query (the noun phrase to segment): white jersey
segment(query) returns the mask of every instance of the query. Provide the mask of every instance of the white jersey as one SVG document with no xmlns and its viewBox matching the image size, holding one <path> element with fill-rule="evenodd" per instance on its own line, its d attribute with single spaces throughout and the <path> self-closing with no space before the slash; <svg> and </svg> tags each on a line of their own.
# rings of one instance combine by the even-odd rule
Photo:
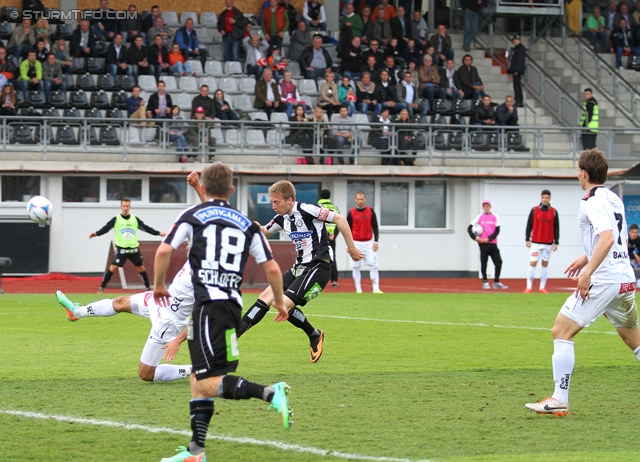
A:
<svg viewBox="0 0 640 462">
<path fill-rule="evenodd" d="M 608 254 L 592 276 L 592 282 L 607 283 L 618 283 L 631 282 L 636 280 L 634 273 L 629 263 L 627 244 L 628 236 L 624 205 L 621 199 L 614 193 L 603 186 L 595 186 L 582 199 L 578 218 L 584 249 L 587 257 L 590 261 L 599 238 L 599 234 L 608 230 L 612 231 L 614 242 Z"/>
</svg>

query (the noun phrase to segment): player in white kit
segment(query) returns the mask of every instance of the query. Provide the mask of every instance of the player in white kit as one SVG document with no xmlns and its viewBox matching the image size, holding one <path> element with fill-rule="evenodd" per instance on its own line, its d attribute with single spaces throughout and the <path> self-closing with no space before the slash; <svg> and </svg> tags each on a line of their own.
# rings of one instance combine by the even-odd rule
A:
<svg viewBox="0 0 640 462">
<path fill-rule="evenodd" d="M 170 305 L 166 307 L 161 307 L 156 304 L 151 291 L 136 294 L 129 296 L 122 296 L 115 299 L 104 299 L 83 306 L 78 303 L 73 303 L 60 291 L 55 292 L 59 302 L 66 310 L 68 319 L 73 322 L 86 317 L 107 317 L 122 313 L 129 313 L 150 319 L 152 326 L 146 343 L 142 352 L 138 369 L 138 373 L 141 379 L 147 381 L 171 381 L 186 378 L 191 374 L 191 365 L 182 365 L 160 364 L 161 360 L 172 361 L 178 353 L 181 343 L 186 340 L 186 330 L 194 303 L 194 293 L 191 278 L 191 268 L 188 260 L 175 277 L 169 289 L 172 296 Z"/>
<path fill-rule="evenodd" d="M 581 201 L 578 219 L 585 253 L 569 265 L 564 273 L 577 281 L 577 288 L 567 299 L 559 312 L 552 330 L 554 349 L 552 360 L 555 389 L 552 396 L 536 403 L 527 403 L 525 407 L 540 414 L 568 415 L 568 399 L 571 377 L 575 362 L 573 337 L 603 314 L 616 328 L 619 335 L 640 361 L 640 334 L 635 297 L 635 275 L 628 262 L 627 245 L 627 227 L 623 202 L 615 193 L 602 186 L 607 178 L 608 164 L 603 152 L 595 148 L 583 152 L 579 159 L 578 176 L 582 189 L 588 191 Z"/>
</svg>

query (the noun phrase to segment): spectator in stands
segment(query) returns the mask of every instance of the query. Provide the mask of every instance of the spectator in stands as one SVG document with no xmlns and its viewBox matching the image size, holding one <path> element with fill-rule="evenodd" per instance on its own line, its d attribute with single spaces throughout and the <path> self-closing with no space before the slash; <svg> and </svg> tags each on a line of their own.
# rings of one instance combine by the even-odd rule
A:
<svg viewBox="0 0 640 462">
<path fill-rule="evenodd" d="M 284 8 L 278 5 L 277 0 L 270 0 L 270 6 L 264 12 L 261 25 L 265 37 L 271 47 L 276 46 L 280 49 L 282 48 L 284 32 L 289 30 L 289 18 Z"/>
<path fill-rule="evenodd" d="M 198 122 L 197 125 L 191 124 L 185 135 L 188 144 L 190 144 L 200 150 L 201 144 L 208 147 L 209 152 L 215 152 L 215 148 L 217 141 L 215 137 L 209 136 L 209 129 L 211 125 L 205 122 Z M 192 117 L 199 121 L 207 120 L 205 116 L 205 108 L 196 106 L 194 114 Z M 207 160 L 211 163 L 215 162 L 215 155 L 210 153 Z M 189 155 L 188 158 L 198 163 L 198 154 L 194 155 Z"/>
<path fill-rule="evenodd" d="M 107 52 L 105 60 L 105 68 L 113 77 L 115 79 L 117 74 L 132 75 L 133 70 L 131 65 L 128 64 L 128 52 L 127 48 L 123 43 L 123 39 L 121 34 L 117 33 L 114 37 L 112 43 L 107 48 Z"/>
<path fill-rule="evenodd" d="M 392 37 L 398 39 L 398 46 L 399 50 L 404 50 L 410 37 L 411 32 L 409 24 L 406 20 L 405 16 L 406 12 L 405 8 L 402 6 L 398 6 L 397 15 L 389 21 Z"/>
<path fill-rule="evenodd" d="M 240 120 L 237 112 L 232 109 L 230 103 L 225 100 L 223 91 L 219 89 L 215 91 L 213 101 L 214 101 L 215 111 L 217 118 L 221 120 Z"/>
<path fill-rule="evenodd" d="M 118 30 L 123 36 L 123 43 L 134 42 L 135 38 L 139 36 L 143 38 L 143 45 L 146 41 L 146 34 L 142 30 L 142 22 L 141 17 L 137 9 L 136 5 L 129 5 L 127 13 L 124 18 L 118 20 Z"/>
<path fill-rule="evenodd" d="M 27 56 L 29 51 L 34 47 L 36 41 L 33 28 L 31 26 L 31 19 L 23 19 L 21 24 L 15 27 L 9 40 L 7 50 L 9 54 L 18 57 Z"/>
<path fill-rule="evenodd" d="M 390 158 L 391 152 L 390 147 L 391 121 L 389 117 L 390 111 L 389 107 L 383 105 L 379 118 L 374 121 L 383 124 L 381 127 L 377 127 L 369 133 L 370 144 L 381 151 L 381 165 L 385 165 L 394 164 L 393 159 Z"/>
<path fill-rule="evenodd" d="M 372 110 L 374 115 L 380 115 L 381 106 L 380 102 L 376 99 L 377 91 L 377 84 L 371 80 L 371 75 L 366 72 L 361 75 L 361 80 L 356 85 L 357 108 L 359 112 L 368 116 L 369 110 Z"/>
<path fill-rule="evenodd" d="M 446 26 L 443 24 L 438 24 L 437 33 L 432 35 L 428 43 L 434 47 L 435 55 L 434 64 L 438 66 L 444 65 L 448 59 L 454 59 L 454 51 L 452 45 L 452 41 L 450 36 L 447 32 Z"/>
<path fill-rule="evenodd" d="M 401 51 L 398 44 L 399 43 L 398 38 L 392 37 L 388 46 L 385 51 L 385 59 L 389 57 L 393 58 L 395 63 L 397 63 L 400 65 L 404 65 L 405 61 L 403 54 L 403 50 L 407 49 L 406 45 Z"/>
<path fill-rule="evenodd" d="M 267 65 L 267 55 L 269 46 L 266 40 L 262 39 L 259 35 L 254 35 L 249 37 L 245 37 L 243 40 L 243 46 L 246 52 L 245 73 L 249 75 L 254 75 L 256 79 L 260 79 L 264 70 Z"/>
<path fill-rule="evenodd" d="M 18 69 L 15 64 L 13 60 L 7 58 L 7 49 L 0 47 L 0 74 L 4 79 L 4 83 L 12 80 L 17 77 Z"/>
<path fill-rule="evenodd" d="M 168 54 L 168 60 L 170 67 L 171 72 L 180 74 L 180 76 L 195 76 L 196 72 L 192 72 L 190 65 L 183 55 L 180 47 L 177 43 L 173 43 L 170 51 Z"/>
<path fill-rule="evenodd" d="M 373 55 L 369 55 L 366 59 L 366 64 L 360 68 L 360 76 L 365 72 L 370 73 L 372 81 L 378 81 L 379 76 L 378 72 L 379 68 L 376 63 L 376 59 Z"/>
<path fill-rule="evenodd" d="M 635 56 L 640 56 L 640 24 L 637 24 L 632 30 L 632 41 L 631 39 L 632 47 L 632 54 Z"/>
<path fill-rule="evenodd" d="M 418 71 L 419 85 L 419 89 L 423 98 L 427 99 L 431 108 L 435 107 L 434 102 L 435 98 L 442 99 L 446 99 L 446 91 L 440 87 L 440 74 L 437 67 L 433 63 L 431 56 L 425 55 L 423 59 L 423 66 L 420 67 Z"/>
<path fill-rule="evenodd" d="M 610 1 L 608 5 L 608 9 L 607 13 L 602 16 L 605 16 L 606 38 L 606 43 L 609 44 L 610 42 L 610 36 L 611 32 L 615 27 L 615 21 L 618 13 L 617 10 L 617 3 L 614 1 Z M 609 51 L 608 46 L 606 51 Z"/>
<path fill-rule="evenodd" d="M 305 164 L 313 165 L 315 163 L 313 157 L 308 154 L 312 153 L 314 129 L 310 126 L 307 127 L 305 123 L 310 121 L 305 114 L 305 107 L 300 105 L 295 107 L 295 111 L 289 118 L 290 121 L 296 123 L 291 125 L 289 134 L 285 139 L 285 143 L 292 145 L 297 145 L 302 148 L 302 152 L 306 155 L 304 159 Z M 298 158 L 298 163 L 301 163 L 302 158 Z"/>
<path fill-rule="evenodd" d="M 409 61 L 406 65 L 405 70 L 407 70 L 411 72 L 413 77 L 412 80 L 414 84 L 419 85 L 419 83 L 418 62 L 413 61 Z"/>
<path fill-rule="evenodd" d="M 298 88 L 292 80 L 292 75 L 290 71 L 284 71 L 283 79 L 279 86 L 280 100 L 285 109 L 286 114 L 289 119 L 292 117 L 294 109 L 299 106 L 306 108 L 305 104 L 301 100 Z"/>
<path fill-rule="evenodd" d="M 517 109 L 515 105 L 514 98 L 511 96 L 507 96 L 504 103 L 498 105 L 495 111 L 497 125 L 503 126 L 514 127 L 519 127 Z M 506 130 L 507 132 L 512 131 L 518 131 L 517 129 L 513 130 Z"/>
<path fill-rule="evenodd" d="M 297 29 L 293 32 L 288 52 L 288 58 L 294 61 L 298 61 L 304 50 L 312 46 L 312 42 L 313 38 L 311 33 L 308 29 L 305 21 L 302 20 L 298 22 Z"/>
<path fill-rule="evenodd" d="M 188 145 L 185 136 L 185 134 L 190 126 L 185 123 L 185 119 L 182 114 L 179 106 L 175 105 L 169 109 L 169 114 L 167 118 L 172 120 L 171 124 L 168 126 L 169 140 L 171 142 L 175 142 L 176 146 L 176 151 L 180 153 L 187 151 Z M 202 114 L 204 112 L 204 108 L 199 107 L 196 111 L 201 110 Z M 181 162 L 186 162 L 186 158 L 181 158 Z"/>
<path fill-rule="evenodd" d="M 439 57 L 436 55 L 435 51 L 435 47 L 428 43 L 424 50 L 421 61 L 423 60 L 424 56 L 428 55 L 432 57 L 432 61 L 434 64 L 438 61 Z"/>
<path fill-rule="evenodd" d="M 240 61 L 239 49 L 240 44 L 244 36 L 244 30 L 248 22 L 243 12 L 234 6 L 234 0 L 225 0 L 225 10 L 218 15 L 217 24 L 217 29 L 223 37 L 223 57 L 225 61 Z"/>
<path fill-rule="evenodd" d="M 416 110 L 424 120 L 424 118 L 429 110 L 428 102 L 421 100 L 419 92 L 413 81 L 413 73 L 409 70 L 405 70 L 403 74 L 404 78 L 400 85 L 396 85 L 396 98 L 397 102 L 396 107 L 397 111 L 407 110 L 411 119 L 413 119 Z"/>
<path fill-rule="evenodd" d="M 182 52 L 185 58 L 194 57 L 200 59 L 203 69 L 205 66 L 208 54 L 206 49 L 200 48 L 198 38 L 196 32 L 193 28 L 193 20 L 189 17 L 185 22 L 184 26 L 176 31 L 175 40 L 180 46 Z"/>
<path fill-rule="evenodd" d="M 338 96 L 340 103 L 348 109 L 348 115 L 351 116 L 356 113 L 356 108 L 355 104 L 357 100 L 357 97 L 353 88 L 351 85 L 350 78 L 347 76 L 343 76 L 342 79 L 341 84 L 338 88 Z"/>
<path fill-rule="evenodd" d="M 320 108 L 326 110 L 328 118 L 339 108 L 341 104 L 339 98 L 338 86 L 335 82 L 335 75 L 331 70 L 325 73 L 325 81 L 321 84 L 319 93 L 318 106 Z"/>
<path fill-rule="evenodd" d="M 42 81 L 42 65 L 36 58 L 36 52 L 32 49 L 28 54 L 26 59 L 20 64 L 20 73 L 16 83 L 16 90 L 22 92 L 26 102 L 27 91 L 34 90 L 44 92 L 44 85 Z"/>
<path fill-rule="evenodd" d="M 379 69 L 383 66 L 385 58 L 384 53 L 380 49 L 379 40 L 372 38 L 369 45 L 369 49 L 361 53 L 362 60 L 366 63 L 369 56 L 374 56 L 376 60 L 376 65 Z"/>
<path fill-rule="evenodd" d="M 463 27 L 463 49 L 468 52 L 471 50 L 471 44 L 477 35 L 478 29 L 479 12 L 486 3 L 486 0 L 460 0 L 460 5 L 463 11 L 462 13 Z"/>
<path fill-rule="evenodd" d="M 273 78 L 273 74 L 270 68 L 265 68 L 262 75 L 262 79 L 258 80 L 255 87 L 255 95 L 254 108 L 264 111 L 270 120 L 272 112 L 283 112 L 285 108 L 281 101 L 281 97 L 278 86 Z"/>
<path fill-rule="evenodd" d="M 156 19 L 161 16 L 160 10 L 158 5 L 153 5 L 150 10 L 151 14 L 146 17 L 142 22 L 142 31 L 147 34 L 147 45 L 151 46 L 151 41 L 155 39 L 155 34 L 152 35 L 150 31 L 152 28 L 156 26 Z"/>
<path fill-rule="evenodd" d="M 582 0 L 573 0 L 565 2 L 566 21 L 569 28 L 572 32 L 576 34 L 580 34 L 582 27 L 581 22 L 582 20 L 583 2 Z"/>
<path fill-rule="evenodd" d="M 72 56 L 77 58 L 80 57 L 87 57 L 94 56 L 95 44 L 97 40 L 97 36 L 90 27 L 90 22 L 87 20 L 82 20 L 73 33 L 70 43 L 70 51 Z"/>
<path fill-rule="evenodd" d="M 580 126 L 585 128 L 582 133 L 581 138 L 583 150 L 591 149 L 596 147 L 597 135 L 599 127 L 599 109 L 597 101 L 593 96 L 592 88 L 586 88 L 584 91 L 584 100 L 580 122 Z"/>
<path fill-rule="evenodd" d="M 515 35 L 512 40 L 514 46 L 511 50 L 508 57 L 508 64 L 507 73 L 512 75 L 515 100 L 517 107 L 524 107 L 523 100 L 524 100 L 521 80 L 526 68 L 526 51 L 524 46 L 521 42 L 519 35 Z"/>
<path fill-rule="evenodd" d="M 271 51 L 271 55 L 267 58 L 267 62 L 268 66 L 273 71 L 273 77 L 278 84 L 282 80 L 282 74 L 286 68 L 288 61 L 281 54 L 281 50 L 277 46 L 273 46 Z"/>
<path fill-rule="evenodd" d="M 55 54 L 49 53 L 46 60 L 42 65 L 44 91 L 47 101 L 51 90 L 60 90 L 66 96 L 66 90 L 67 92 L 66 84 L 63 80 L 63 76 L 62 67 L 56 59 Z"/>
<path fill-rule="evenodd" d="M 7 116 L 14 116 L 18 114 L 16 109 L 17 105 L 16 94 L 12 82 L 8 82 L 2 87 L 2 91 L 0 95 L 0 101 L 2 104 L 0 107 L 0 115 Z"/>
<path fill-rule="evenodd" d="M 396 16 L 396 12 L 395 7 L 391 4 L 389 0 L 381 0 L 379 4 L 374 9 L 372 15 L 373 18 L 379 18 L 379 11 L 384 9 L 385 13 L 385 19 L 388 23 L 394 17 Z"/>
<path fill-rule="evenodd" d="M 373 21 L 371 18 L 371 9 L 369 6 L 365 6 L 362 10 L 361 15 L 362 26 L 361 37 L 361 44 L 367 46 L 372 39 L 373 35 Z"/>
<path fill-rule="evenodd" d="M 397 135 L 398 159 L 394 161 L 394 165 L 402 165 L 413 166 L 415 161 L 414 159 L 418 152 L 414 150 L 416 146 L 414 131 L 412 129 L 397 127 L 396 129 Z M 396 120 L 396 124 L 412 124 L 413 122 L 410 117 L 408 109 L 402 109 L 399 114 Z"/>
<path fill-rule="evenodd" d="M 36 12 L 44 13 L 44 11 L 45 7 L 41 0 L 23 0 L 22 3 L 22 7 L 23 15 L 25 11 Z M 33 18 L 36 15 L 32 15 Z"/>
<path fill-rule="evenodd" d="M 46 18 L 40 17 L 33 28 L 34 32 L 34 36 L 37 41 L 41 39 L 48 45 L 50 43 L 52 32 L 49 23 Z"/>
<path fill-rule="evenodd" d="M 34 49 L 36 53 L 36 58 L 40 63 L 44 63 L 46 61 L 48 53 L 46 42 L 42 39 L 38 39 L 36 43 L 36 45 Z"/>
<path fill-rule="evenodd" d="M 400 110 L 396 108 L 397 102 L 397 98 L 396 85 L 390 81 L 388 70 L 382 70 L 380 73 L 380 80 L 376 84 L 376 93 L 375 100 L 383 107 L 387 107 L 391 113 L 396 113 Z"/>
<path fill-rule="evenodd" d="M 472 65 L 474 59 L 468 54 L 463 57 L 463 65 L 458 70 L 458 75 L 461 87 L 460 89 L 464 92 L 463 99 L 470 99 L 479 100 L 485 95 L 484 90 L 484 86 L 476 67 Z"/>
<path fill-rule="evenodd" d="M 440 70 L 441 76 L 441 82 L 440 86 L 445 89 L 447 99 L 458 100 L 463 99 L 464 95 L 458 73 L 455 68 L 455 63 L 453 59 L 447 59 L 445 68 Z"/>
<path fill-rule="evenodd" d="M 484 95 L 482 99 L 482 104 L 476 107 L 474 117 L 474 124 L 479 126 L 494 127 L 496 124 L 496 112 L 494 106 L 491 101 L 491 97 L 488 95 Z"/>
<path fill-rule="evenodd" d="M 320 106 L 319 106 L 314 109 L 314 114 L 310 122 L 314 123 L 314 137 L 313 135 L 314 144 L 319 141 L 321 146 L 318 149 L 321 155 L 319 161 L 320 164 L 325 164 L 325 159 L 323 146 L 328 143 L 329 135 L 329 130 L 326 129 L 327 125 L 329 119 Z"/>
<path fill-rule="evenodd" d="M 342 51 L 341 58 L 342 59 L 341 66 L 341 72 L 343 76 L 345 75 L 352 79 L 359 78 L 359 74 L 362 63 L 362 55 L 360 49 L 360 37 L 357 36 L 352 39 L 350 44 Z"/>
<path fill-rule="evenodd" d="M 165 92 L 166 86 L 164 81 L 161 80 L 157 82 L 157 92 L 153 93 L 149 98 L 146 110 L 146 117 L 149 119 L 166 119 L 171 112 L 173 105 L 171 96 Z"/>
<path fill-rule="evenodd" d="M 380 44 L 384 46 L 388 45 L 391 39 L 392 35 L 391 28 L 389 23 L 386 19 L 385 13 L 386 9 L 379 9 L 374 23 L 373 24 L 373 39 L 377 39 Z"/>
<path fill-rule="evenodd" d="M 170 66 L 167 48 L 163 44 L 163 37 L 159 34 L 154 37 L 154 44 L 149 49 L 149 61 L 153 68 L 156 81 L 158 81 L 162 72 L 166 73 L 170 72 Z"/>
<path fill-rule="evenodd" d="M 146 103 L 144 99 L 140 96 L 141 91 L 141 87 L 139 85 L 135 85 L 132 90 L 131 96 L 127 100 L 127 113 L 129 118 L 134 119 L 146 119 Z M 143 123 L 144 126 L 147 123 Z"/>
<path fill-rule="evenodd" d="M 309 0 L 304 3 L 302 12 L 302 16 L 308 28 L 311 29 L 326 31 L 327 30 L 326 13 L 324 5 L 317 0 Z"/>
<path fill-rule="evenodd" d="M 413 61 L 415 63 L 422 62 L 422 54 L 416 43 L 416 40 L 410 39 L 406 48 L 403 55 L 405 64 L 409 61 Z"/>
<path fill-rule="evenodd" d="M 282 0 L 278 3 L 280 7 L 284 8 L 289 20 L 289 26 L 287 30 L 290 36 L 296 27 L 298 15 L 298 13 L 294 5 L 290 4 L 290 0 Z"/>
<path fill-rule="evenodd" d="M 633 18 L 629 11 L 629 7 L 625 2 L 620 2 L 618 9 L 619 10 L 614 18 L 613 28 L 612 31 L 620 27 L 620 21 L 624 18 L 626 25 L 626 30 L 630 31 L 635 24 L 633 22 Z"/>
<path fill-rule="evenodd" d="M 169 27 L 164 25 L 164 21 L 162 17 L 158 16 L 155 20 L 154 26 L 149 29 L 147 34 L 149 43 L 151 43 L 151 39 L 155 45 L 155 37 L 160 34 L 162 38 L 162 45 L 168 49 L 173 39 L 174 35 L 173 30 Z"/>
<path fill-rule="evenodd" d="M 350 149 L 353 141 L 355 140 L 355 128 L 352 124 L 352 121 L 347 106 L 342 106 L 339 111 L 339 117 L 336 118 L 331 132 L 332 137 L 330 145 L 335 149 L 336 154 L 340 154 L 336 158 L 340 164 L 344 164 L 344 158 L 343 156 L 345 148 Z"/>
<path fill-rule="evenodd" d="M 113 40 L 117 31 L 118 23 L 116 10 L 108 8 L 108 0 L 99 0 L 100 8 L 93 11 L 93 22 L 92 20 L 93 29 L 99 40 Z"/>
<path fill-rule="evenodd" d="M 209 87 L 206 85 L 202 85 L 200 88 L 200 94 L 196 96 L 192 99 L 192 103 L 191 118 L 194 118 L 196 112 L 196 108 L 200 107 L 204 108 L 205 112 L 204 119 L 211 120 L 217 116 L 213 99 L 208 96 L 209 91 Z"/>
<path fill-rule="evenodd" d="M 634 11 L 633 9 L 632 16 L 632 22 L 633 26 L 632 29 L 639 25 L 640 25 L 640 0 L 638 0 L 635 4 Z"/>
<path fill-rule="evenodd" d="M 627 27 L 626 19 L 622 18 L 619 22 L 617 27 L 613 30 L 611 35 L 613 43 L 613 47 L 616 57 L 616 67 L 619 69 L 624 69 L 622 62 L 622 53 L 632 53 L 632 32 Z"/>
<path fill-rule="evenodd" d="M 137 76 L 140 75 L 155 75 L 154 68 L 149 59 L 149 49 L 144 44 L 143 36 L 139 35 L 135 37 L 133 45 L 128 48 L 127 55 L 128 64 L 130 64 L 132 68 L 132 74 Z M 123 38 L 123 44 L 124 42 L 124 36 Z"/>
<path fill-rule="evenodd" d="M 602 17 L 600 7 L 595 6 L 593 10 L 593 13 L 587 17 L 584 28 L 584 36 L 589 39 L 594 52 L 597 51 L 597 45 L 599 42 L 601 51 L 605 52 L 609 50 L 609 46 L 607 44 L 607 37 L 604 17 Z"/>
<path fill-rule="evenodd" d="M 332 69 L 333 62 L 331 57 L 326 49 L 322 47 L 322 37 L 317 35 L 312 38 L 312 46 L 304 50 L 300 56 L 300 67 L 305 73 L 306 78 L 315 80 L 322 77 Z"/>
<path fill-rule="evenodd" d="M 61 64 L 63 73 L 67 73 L 73 65 L 72 58 L 70 54 L 67 50 L 66 43 L 65 39 L 60 38 L 52 45 L 51 52 L 56 55 L 56 60 Z"/>
<path fill-rule="evenodd" d="M 414 10 L 412 19 L 410 23 L 410 31 L 411 29 L 410 37 L 414 40 L 417 47 L 422 48 L 426 46 L 428 38 L 428 28 L 426 22 L 422 16 L 420 10 Z"/>
<path fill-rule="evenodd" d="M 380 71 L 385 70 L 388 72 L 390 81 L 393 85 L 397 85 L 400 79 L 400 68 L 396 64 L 396 59 L 392 56 L 387 56 L 385 59 L 384 64 Z"/>
<path fill-rule="evenodd" d="M 362 19 L 359 15 L 354 12 L 354 8 L 353 4 L 349 3 L 345 7 L 346 11 L 346 15 L 343 15 L 340 19 L 340 29 L 341 39 L 343 34 L 347 33 L 345 40 L 349 37 L 361 37 L 363 29 L 363 24 Z"/>
</svg>

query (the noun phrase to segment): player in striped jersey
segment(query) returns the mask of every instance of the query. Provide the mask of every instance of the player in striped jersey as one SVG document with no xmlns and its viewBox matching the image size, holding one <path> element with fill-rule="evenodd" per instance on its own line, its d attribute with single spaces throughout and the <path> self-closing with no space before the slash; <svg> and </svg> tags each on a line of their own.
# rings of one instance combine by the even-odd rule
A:
<svg viewBox="0 0 640 462">
<path fill-rule="evenodd" d="M 297 248 L 297 259 L 295 265 L 283 275 L 284 289 L 284 300 L 289 316 L 289 322 L 305 332 L 309 338 L 311 362 L 318 362 L 323 351 L 324 332 L 312 326 L 300 308 L 319 295 L 329 281 L 331 273 L 331 262 L 334 258 L 325 227 L 325 222 L 334 223 L 343 235 L 346 242 L 348 253 L 355 262 L 364 258 L 362 252 L 356 248 L 349 226 L 345 217 L 329 209 L 312 204 L 297 202 L 294 184 L 281 179 L 268 189 L 272 206 L 277 215 L 261 230 L 268 236 L 284 230 Z M 242 335 L 254 325 L 261 321 L 273 303 L 274 297 L 272 288 L 268 286 L 255 303 L 244 315 L 238 336 Z"/>
</svg>

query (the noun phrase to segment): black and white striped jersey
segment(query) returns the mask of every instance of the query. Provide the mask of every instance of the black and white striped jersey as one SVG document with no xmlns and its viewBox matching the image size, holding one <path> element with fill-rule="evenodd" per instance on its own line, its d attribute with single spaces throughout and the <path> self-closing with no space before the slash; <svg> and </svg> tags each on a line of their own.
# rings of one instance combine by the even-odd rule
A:
<svg viewBox="0 0 640 462">
<path fill-rule="evenodd" d="M 178 218 L 164 241 L 175 249 L 186 239 L 190 241 L 189 259 L 192 269 L 196 306 L 209 301 L 234 300 L 242 307 L 241 288 L 244 267 L 249 256 L 253 256 L 259 265 L 273 258 L 270 247 L 259 226 L 225 201 L 212 200 L 185 210 Z"/>
<path fill-rule="evenodd" d="M 296 247 L 298 253 L 296 264 L 308 264 L 317 259 L 333 260 L 333 253 L 328 240 L 328 236 L 324 226 L 325 222 L 333 222 L 334 212 L 326 208 L 321 207 L 314 204 L 296 202 L 293 205 L 291 214 L 282 216 L 277 215 L 266 225 L 266 229 L 272 234 L 282 230 L 287 234 Z"/>
</svg>

